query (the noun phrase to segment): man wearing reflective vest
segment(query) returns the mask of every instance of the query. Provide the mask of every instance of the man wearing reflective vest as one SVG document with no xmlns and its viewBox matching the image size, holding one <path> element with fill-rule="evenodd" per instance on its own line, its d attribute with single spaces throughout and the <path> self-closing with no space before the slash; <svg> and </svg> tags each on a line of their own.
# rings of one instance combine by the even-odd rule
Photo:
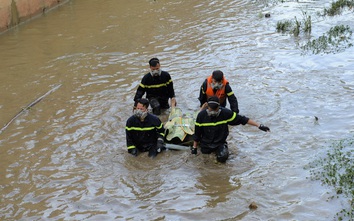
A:
<svg viewBox="0 0 354 221">
<path fill-rule="evenodd" d="M 201 111 L 197 116 L 195 124 L 195 132 L 193 136 L 194 141 L 193 143 L 193 147 L 191 147 L 191 153 L 196 155 L 198 146 L 199 144 L 202 153 L 207 154 L 216 153 L 217 161 L 224 163 L 228 159 L 229 153 L 227 144 L 226 140 L 229 134 L 228 125 L 237 125 L 241 124 L 243 125 L 247 124 L 258 127 L 261 131 L 269 132 L 270 130 L 268 127 L 258 123 L 251 119 L 245 116 L 240 115 L 226 108 L 220 106 L 219 100 L 217 96 L 213 96 L 208 99 L 207 103 L 208 105 L 207 109 Z"/>
<path fill-rule="evenodd" d="M 164 138 L 164 134 L 165 130 L 161 121 L 158 117 L 152 114 L 148 113 L 149 101 L 145 98 L 143 98 L 138 101 L 135 111 L 134 109 L 134 115 L 129 118 L 126 123 L 126 140 L 128 152 L 133 155 L 137 157 L 138 152 L 149 152 L 149 157 L 154 157 L 160 152 L 165 149 Z"/>
<path fill-rule="evenodd" d="M 225 108 L 227 103 L 226 98 L 227 98 L 230 104 L 230 109 L 235 112 L 239 114 L 238 103 L 237 98 L 236 97 L 230 86 L 228 81 L 226 80 L 222 71 L 218 70 L 216 70 L 204 81 L 200 89 L 199 99 L 200 103 L 200 107 L 201 106 L 208 101 L 206 100 L 212 96 L 217 96 L 220 101 L 220 105 Z"/>
<path fill-rule="evenodd" d="M 154 114 L 159 116 L 161 113 L 161 109 L 167 109 L 170 107 L 168 101 L 176 96 L 175 95 L 172 78 L 168 72 L 161 70 L 160 65 L 159 59 L 155 58 L 149 59 L 150 72 L 144 75 L 137 89 L 134 99 L 135 104 L 134 105 L 134 109 L 139 99 L 141 99 L 146 92 L 146 97 L 149 101 Z"/>
</svg>

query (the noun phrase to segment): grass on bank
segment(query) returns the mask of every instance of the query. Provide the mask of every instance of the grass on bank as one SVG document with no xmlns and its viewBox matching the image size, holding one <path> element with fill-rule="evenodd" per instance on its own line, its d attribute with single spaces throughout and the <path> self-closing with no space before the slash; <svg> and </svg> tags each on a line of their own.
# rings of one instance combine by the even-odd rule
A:
<svg viewBox="0 0 354 221">
<path fill-rule="evenodd" d="M 320 180 L 322 184 L 335 188 L 335 196 L 331 197 L 337 197 L 344 196 L 348 201 L 348 207 L 341 210 L 337 212 L 336 217 L 339 220 L 354 220 L 354 138 L 349 139 L 344 139 L 334 143 L 327 152 L 326 156 L 318 159 L 313 162 L 309 165 L 311 179 L 316 180 Z"/>
</svg>

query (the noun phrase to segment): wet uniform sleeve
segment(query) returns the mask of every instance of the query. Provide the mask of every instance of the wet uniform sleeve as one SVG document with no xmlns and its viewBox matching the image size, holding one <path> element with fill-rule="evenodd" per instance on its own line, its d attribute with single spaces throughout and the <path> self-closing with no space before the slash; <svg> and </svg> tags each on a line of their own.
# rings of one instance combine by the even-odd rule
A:
<svg viewBox="0 0 354 221">
<path fill-rule="evenodd" d="M 129 118 L 126 123 L 126 129 L 125 127 L 126 135 L 126 140 L 127 148 L 128 150 L 133 148 L 137 148 L 136 147 L 133 141 L 134 140 L 133 137 L 133 133 L 129 130 L 127 129 L 130 128 L 133 126 L 131 118 Z"/>
<path fill-rule="evenodd" d="M 139 84 L 138 88 L 134 97 L 134 101 L 136 102 L 140 99 L 142 98 L 146 91 L 145 87 L 143 86 L 146 85 L 146 78 L 147 80 L 146 74 L 142 79 L 140 84 Z"/>
<path fill-rule="evenodd" d="M 201 122 L 201 117 L 200 112 L 197 116 L 196 120 L 195 129 L 193 136 L 193 140 L 197 142 L 199 142 L 201 139 L 201 127 L 197 124 Z"/>
<path fill-rule="evenodd" d="M 158 117 L 156 121 L 156 126 L 155 126 L 157 134 L 158 140 L 160 137 L 163 141 L 164 140 L 165 132 L 164 126 L 163 125 L 160 119 Z"/>
<path fill-rule="evenodd" d="M 227 84 L 225 88 L 225 91 L 227 95 L 229 103 L 230 103 L 230 109 L 235 112 L 238 113 L 239 113 L 238 104 L 237 98 L 236 97 L 229 84 Z"/>
<path fill-rule="evenodd" d="M 200 102 L 200 107 L 206 102 L 207 102 L 206 90 L 207 88 L 207 80 L 205 80 L 202 85 L 201 84 L 200 91 L 199 98 L 198 98 Z"/>
<path fill-rule="evenodd" d="M 171 77 L 169 73 L 167 76 L 167 82 L 168 82 L 167 86 L 168 94 L 169 98 L 175 97 L 174 87 L 173 86 L 173 82 Z"/>
<path fill-rule="evenodd" d="M 248 117 L 241 115 L 240 115 L 235 112 L 230 111 L 229 116 L 231 116 L 230 119 L 233 119 L 227 123 L 230 125 L 238 125 L 242 124 L 243 125 L 247 124 L 247 123 L 249 119 Z"/>
</svg>

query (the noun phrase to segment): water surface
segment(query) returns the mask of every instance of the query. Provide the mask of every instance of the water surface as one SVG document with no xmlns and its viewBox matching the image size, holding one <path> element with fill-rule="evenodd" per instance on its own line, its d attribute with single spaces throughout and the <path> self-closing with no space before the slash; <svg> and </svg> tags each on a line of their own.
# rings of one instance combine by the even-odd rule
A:
<svg viewBox="0 0 354 221">
<path fill-rule="evenodd" d="M 87 0 L 70 2 L 43 16 L 0 35 L 0 98 L 0 125 L 4 125 L 24 107 L 53 88 L 59 87 L 11 123 L 0 135 L 0 215 L 0 220 L 307 220 L 331 220 L 347 201 L 343 199 L 327 199 L 334 194 L 332 190 L 308 178 L 311 173 L 303 168 L 319 156 L 323 156 L 331 140 L 345 138 L 353 130 L 354 120 L 353 93 L 354 87 L 353 68 L 354 54 L 352 48 L 338 54 L 303 56 L 296 43 L 306 39 L 277 33 L 275 29 L 277 21 L 301 16 L 301 9 L 314 13 L 329 4 L 328 0 L 268 5 L 263 2 L 235 1 L 231 0 L 221 1 L 159 1 L 99 1 Z M 197 110 L 199 88 L 204 79 L 218 68 L 224 72 L 237 96 L 241 113 L 271 128 L 271 133 L 265 133 L 251 126 L 230 127 L 229 143 L 231 155 L 226 164 L 216 164 L 213 156 L 191 156 L 188 151 L 166 151 L 153 160 L 142 154 L 135 158 L 127 154 L 125 140 L 125 122 L 132 113 L 133 97 L 142 77 L 148 70 L 148 60 L 155 56 L 159 58 L 163 69 L 170 72 L 174 82 L 178 105 L 187 113 Z M 317 38 L 334 25 L 344 23 L 352 26 L 353 13 L 333 18 L 314 17 L 312 36 Z M 259 208 L 251 211 L 248 207 L 254 201 Z M 267 19 L 260 15 L 270 11 L 271 17 Z M 166 120 L 167 112 L 161 119 Z"/>
</svg>

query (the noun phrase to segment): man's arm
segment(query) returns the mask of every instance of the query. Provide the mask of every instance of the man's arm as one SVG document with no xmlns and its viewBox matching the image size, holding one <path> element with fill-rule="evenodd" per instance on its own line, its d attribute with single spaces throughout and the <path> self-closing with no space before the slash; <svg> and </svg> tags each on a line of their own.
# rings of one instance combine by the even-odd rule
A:
<svg viewBox="0 0 354 221">
<path fill-rule="evenodd" d="M 166 84 L 167 82 L 168 97 L 171 98 L 175 97 L 175 93 L 172 79 L 169 73 L 167 73 L 167 80 Z"/>
<path fill-rule="evenodd" d="M 134 106 L 136 106 L 136 103 L 142 98 L 146 91 L 145 84 L 146 86 L 146 75 L 142 78 L 141 82 L 138 87 L 135 95 L 134 98 L 135 103 Z"/>
<path fill-rule="evenodd" d="M 201 138 L 201 129 L 199 125 L 198 126 L 198 122 L 200 122 L 200 118 L 199 115 L 200 117 L 199 113 L 196 120 L 195 130 L 193 136 L 193 146 L 191 148 L 191 154 L 197 155 L 197 149 L 199 142 Z"/>
<path fill-rule="evenodd" d="M 206 104 L 207 100 L 206 92 L 207 86 L 207 81 L 205 80 L 201 86 L 200 89 L 199 98 L 198 98 L 200 102 L 200 107 L 202 107 L 205 102 Z"/>
<path fill-rule="evenodd" d="M 160 139 L 164 140 L 165 132 L 164 126 L 163 125 L 159 118 L 158 119 L 158 125 L 156 126 L 156 130 L 158 139 Z"/>
<path fill-rule="evenodd" d="M 230 103 L 230 109 L 235 112 L 238 113 L 239 113 L 238 104 L 237 98 L 236 97 L 229 84 L 227 84 L 225 88 L 225 91 L 227 95 L 229 103 Z"/>
<path fill-rule="evenodd" d="M 132 136 L 132 133 L 130 129 L 132 126 L 130 120 L 131 119 L 128 119 L 126 125 L 125 132 L 126 130 L 126 141 L 128 153 L 130 153 L 136 156 L 137 154 L 137 150 L 135 145 L 133 141 L 134 140 Z"/>
<path fill-rule="evenodd" d="M 260 124 L 255 121 L 251 119 L 249 119 L 247 123 L 247 124 L 258 127 L 259 129 L 266 132 L 270 132 L 270 131 L 269 127 L 265 126 L 262 124 Z"/>
</svg>

